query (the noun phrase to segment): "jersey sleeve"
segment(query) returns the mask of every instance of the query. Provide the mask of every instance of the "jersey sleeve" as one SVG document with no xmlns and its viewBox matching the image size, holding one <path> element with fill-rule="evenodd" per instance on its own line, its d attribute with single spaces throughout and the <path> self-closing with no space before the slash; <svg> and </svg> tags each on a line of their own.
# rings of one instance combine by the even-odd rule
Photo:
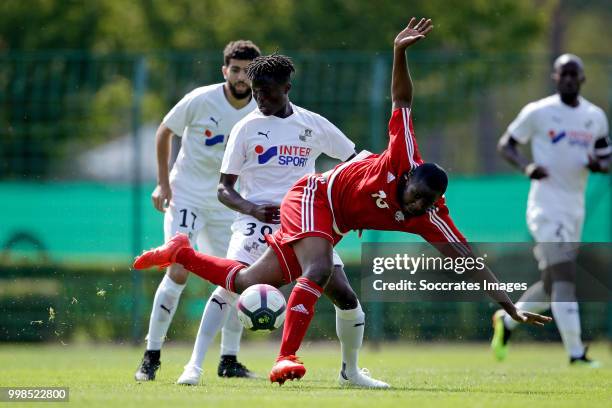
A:
<svg viewBox="0 0 612 408">
<path fill-rule="evenodd" d="M 193 99 L 193 94 L 189 93 L 182 98 L 168 113 L 161 122 L 175 134 L 179 136 L 182 136 L 185 129 L 189 124 L 191 120 L 191 107 Z"/>
<path fill-rule="evenodd" d="M 510 124 L 507 129 L 507 131 L 518 143 L 525 144 L 533 137 L 535 130 L 534 122 L 535 108 L 533 104 L 528 104 L 521 110 L 519 114 Z"/>
<path fill-rule="evenodd" d="M 245 126 L 239 123 L 232 128 L 224 154 L 220 171 L 220 173 L 238 175 L 240 175 L 246 159 L 245 130 Z"/>
<path fill-rule="evenodd" d="M 388 127 L 389 141 L 387 150 L 381 155 L 381 159 L 390 161 L 390 166 L 400 173 L 404 171 L 408 171 L 416 167 L 422 163 L 417 146 L 412 123 L 411 110 L 408 108 L 398 108 L 393 111 Z"/>
<path fill-rule="evenodd" d="M 608 120 L 604 112 L 600 110 L 599 118 L 599 128 L 598 132 L 595 137 L 593 147 L 593 152 L 595 157 L 599 159 L 604 159 L 609 157 L 612 153 L 612 145 L 610 141 L 609 134 Z"/>
<path fill-rule="evenodd" d="M 464 257 L 471 256 L 472 251 L 466 239 L 456 226 L 450 216 L 446 205 L 442 205 L 435 211 L 430 211 L 420 217 L 418 223 L 407 223 L 405 231 L 419 235 L 445 255 L 454 257 L 459 256 Z"/>
<path fill-rule="evenodd" d="M 345 161 L 355 153 L 355 145 L 344 133 L 328 120 L 320 115 L 318 122 L 323 143 L 321 151 L 329 156 L 340 160 Z"/>
<path fill-rule="evenodd" d="M 601 136 L 594 141 L 593 151 L 594 155 L 597 159 L 606 159 L 612 155 L 612 146 L 609 137 L 605 136 Z"/>
</svg>

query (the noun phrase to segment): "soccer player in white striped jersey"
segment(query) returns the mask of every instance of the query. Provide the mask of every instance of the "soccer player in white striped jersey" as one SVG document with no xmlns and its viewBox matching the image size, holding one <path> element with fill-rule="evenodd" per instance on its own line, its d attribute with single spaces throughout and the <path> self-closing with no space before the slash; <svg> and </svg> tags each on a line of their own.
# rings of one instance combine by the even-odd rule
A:
<svg viewBox="0 0 612 408">
<path fill-rule="evenodd" d="M 268 247 L 264 236 L 278 230 L 280 226 L 280 204 L 287 191 L 302 177 L 315 171 L 315 160 L 322 152 L 334 158 L 344 161 L 354 156 L 354 144 L 335 126 L 323 117 L 289 102 L 290 77 L 294 70 L 291 60 L 283 55 L 270 55 L 256 58 L 247 68 L 248 75 L 253 81 L 253 93 L 259 107 L 234 126 L 224 155 L 218 192 L 219 201 L 239 213 L 232 226 L 232 236 L 226 257 L 248 266 L 256 262 Z M 334 304 L 336 312 L 336 329 L 341 344 L 342 358 L 339 379 L 340 385 L 373 388 L 387 388 L 388 384 L 370 377 L 367 371 L 358 368 L 358 354 L 363 340 L 365 317 L 360 304 L 346 277 L 341 259 L 333 252 L 333 271 L 330 281 L 334 282 L 325 293 Z M 216 333 L 231 308 L 235 306 L 237 295 L 219 286 L 206 307 L 202 322 L 210 333 Z M 206 347 L 196 347 L 186 368 L 184 380 L 194 384 L 199 383 L 199 373 L 206 351 Z M 189 367 L 194 367 L 191 378 L 186 377 Z M 236 191 L 235 186 L 238 181 L 240 185 L 240 192 Z"/>
<path fill-rule="evenodd" d="M 225 255 L 231 233 L 229 228 L 236 214 L 218 202 L 216 195 L 216 181 L 229 134 L 234 124 L 256 108 L 249 82 L 245 74 L 245 66 L 261 53 L 256 45 L 249 41 L 240 40 L 228 43 L 224 51 L 224 63 L 222 70 L 225 82 L 197 88 L 183 97 L 164 118 L 157 131 L 158 184 L 152 195 L 153 206 L 164 214 L 164 235 L 166 241 L 179 232 L 187 234 L 191 242 L 209 254 Z M 160 364 L 161 349 L 168 329 L 177 308 L 180 296 L 186 284 L 188 273 L 180 264 L 168 265 L 167 271 L 156 292 L 150 317 L 146 351 L 135 375 L 137 381 L 153 381 Z M 242 328 L 234 312 L 225 323 L 222 334 L 219 375 L 227 377 L 236 376 L 243 377 L 249 375 L 249 371 L 236 360 Z M 182 136 L 182 148 L 170 173 L 168 168 L 171 135 Z M 196 340 L 196 344 L 208 341 L 207 334 L 201 325 Z"/>
<path fill-rule="evenodd" d="M 541 271 L 541 279 L 526 291 L 516 305 L 520 308 L 537 314 L 551 308 L 571 364 L 598 367 L 599 363 L 588 358 L 587 351 L 581 340 L 581 329 L 575 285 L 577 245 L 580 241 L 585 212 L 584 198 L 588 172 L 608 172 L 612 150 L 608 136 L 608 123 L 604 111 L 579 95 L 581 85 L 585 79 L 583 61 L 573 54 L 563 54 L 554 63 L 552 78 L 556 82 L 557 93 L 526 105 L 499 141 L 499 149 L 503 157 L 532 180 L 527 205 L 527 225 L 537 245 L 534 251 Z M 516 323 L 501 310 L 494 315 L 494 336 L 491 344 L 497 359 L 502 360 L 507 356 L 508 341 Z M 520 153 L 516 145 L 531 142 L 533 163 Z"/>
</svg>

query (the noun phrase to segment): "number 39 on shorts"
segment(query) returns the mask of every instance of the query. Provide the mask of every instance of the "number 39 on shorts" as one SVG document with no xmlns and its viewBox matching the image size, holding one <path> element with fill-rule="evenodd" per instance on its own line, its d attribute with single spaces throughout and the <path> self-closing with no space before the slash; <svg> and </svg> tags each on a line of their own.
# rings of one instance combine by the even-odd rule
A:
<svg viewBox="0 0 612 408">
<path fill-rule="evenodd" d="M 257 233 L 259 236 L 257 240 L 263 244 L 265 241 L 264 236 L 273 232 L 272 228 L 268 225 L 255 223 L 256 222 L 249 222 L 245 224 L 245 229 L 242 234 L 246 236 L 251 236 Z"/>
</svg>

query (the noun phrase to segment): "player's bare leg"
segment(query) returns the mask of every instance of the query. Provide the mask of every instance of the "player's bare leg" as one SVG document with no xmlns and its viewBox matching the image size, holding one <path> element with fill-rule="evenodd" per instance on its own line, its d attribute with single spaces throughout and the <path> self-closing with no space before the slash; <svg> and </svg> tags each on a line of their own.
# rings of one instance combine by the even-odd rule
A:
<svg viewBox="0 0 612 408">
<path fill-rule="evenodd" d="M 387 383 L 371 378 L 367 369 L 360 369 L 358 365 L 358 355 L 362 345 L 365 326 L 365 316 L 357 297 L 350 284 L 342 267 L 336 265 L 330 278 L 324 290 L 325 295 L 333 302 L 336 310 L 336 332 L 341 344 L 342 363 L 338 381 L 341 386 L 372 388 L 390 388 Z"/>
<path fill-rule="evenodd" d="M 296 353 L 299 348 L 314 314 L 314 307 L 332 273 L 333 267 L 333 248 L 330 242 L 323 238 L 317 237 L 306 237 L 296 242 L 293 246 L 294 251 L 302 270 L 302 276 L 297 279 L 297 283 L 293 289 L 287 303 L 287 311 L 283 331 L 281 347 L 277 360 L 270 373 L 270 381 L 282 384 L 287 380 L 300 379 L 306 374 L 305 366 L 296 358 Z"/>
<path fill-rule="evenodd" d="M 256 284 L 267 284 L 278 288 L 289 283 L 284 280 L 283 273 L 278 259 L 274 251 L 268 248 L 260 258 L 247 268 L 240 270 L 236 275 L 234 279 L 234 293 L 241 293 L 249 287 Z"/>
</svg>

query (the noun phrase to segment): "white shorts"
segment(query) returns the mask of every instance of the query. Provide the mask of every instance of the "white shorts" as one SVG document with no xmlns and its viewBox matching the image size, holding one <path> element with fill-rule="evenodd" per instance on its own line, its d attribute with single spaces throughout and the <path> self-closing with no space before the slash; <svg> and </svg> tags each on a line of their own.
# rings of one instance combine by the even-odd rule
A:
<svg viewBox="0 0 612 408">
<path fill-rule="evenodd" d="M 195 247 L 201 252 L 210 255 L 221 257 L 225 255 L 231 235 L 231 231 L 230 227 L 235 217 L 235 212 L 229 209 L 202 209 L 172 201 L 166 210 L 164 218 L 164 237 L 166 242 L 179 231 L 188 235 L 191 243 Z"/>
<path fill-rule="evenodd" d="M 244 215 L 240 215 L 234 222 L 231 227 L 232 234 L 228 248 L 226 258 L 239 261 L 249 265 L 253 264 L 258 258 L 262 256 L 268 246 L 264 238 L 264 234 L 271 234 L 280 228 L 280 224 L 269 224 L 263 223 L 253 217 Z M 342 260 L 334 249 L 333 256 L 334 265 L 344 267 Z"/>
<path fill-rule="evenodd" d="M 583 225 L 583 217 L 576 217 L 563 214 L 547 214 L 535 211 L 532 213 L 528 213 L 527 220 L 528 227 L 535 241 L 538 243 L 534 249 L 534 253 L 540 269 L 544 269 L 549 266 L 565 262 L 574 261 L 577 255 L 578 245 L 581 240 L 582 229 Z"/>
</svg>

